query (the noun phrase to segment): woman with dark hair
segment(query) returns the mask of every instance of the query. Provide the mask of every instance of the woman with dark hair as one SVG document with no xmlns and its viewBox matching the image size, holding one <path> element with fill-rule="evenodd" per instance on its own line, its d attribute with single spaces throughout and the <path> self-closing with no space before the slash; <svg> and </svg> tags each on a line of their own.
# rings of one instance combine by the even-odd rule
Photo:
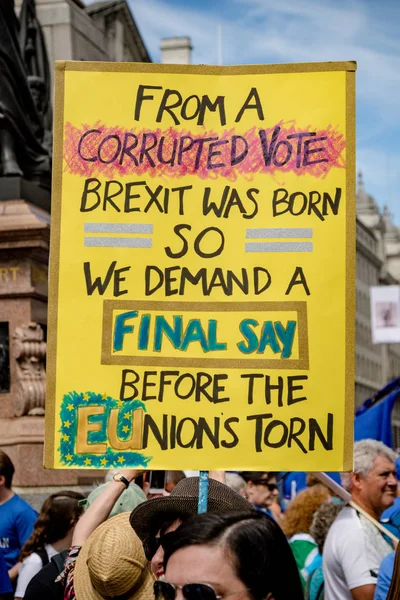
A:
<svg viewBox="0 0 400 600">
<path fill-rule="evenodd" d="M 71 491 L 63 491 L 50 495 L 45 501 L 30 537 L 22 548 L 20 558 L 22 563 L 19 573 L 15 595 L 16 600 L 24 597 L 26 589 L 31 579 L 38 573 L 41 568 L 47 564 L 54 555 L 66 549 L 70 546 L 75 525 L 83 511 L 83 507 L 79 505 L 79 501 L 85 499 L 82 494 Z"/>
<path fill-rule="evenodd" d="M 165 579 L 155 582 L 154 587 L 156 600 L 175 600 L 180 589 L 184 600 L 216 600 L 235 595 L 237 600 L 303 600 L 302 588 L 296 564 L 285 536 L 275 521 L 262 513 L 243 513 L 231 512 L 226 514 L 214 513 L 202 514 L 187 521 L 175 532 L 165 537 L 163 543 L 165 551 Z"/>
</svg>

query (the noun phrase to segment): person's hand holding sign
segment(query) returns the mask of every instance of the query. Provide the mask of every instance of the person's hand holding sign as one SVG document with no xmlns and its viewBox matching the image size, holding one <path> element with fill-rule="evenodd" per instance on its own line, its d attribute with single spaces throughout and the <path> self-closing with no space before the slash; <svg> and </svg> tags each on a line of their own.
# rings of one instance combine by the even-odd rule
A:
<svg viewBox="0 0 400 600">
<path fill-rule="evenodd" d="M 144 473 L 146 471 L 135 469 L 122 469 L 113 476 L 113 478 L 93 502 L 78 522 L 74 531 L 72 542 L 72 546 L 82 546 L 87 539 L 96 528 L 107 519 L 114 505 L 123 492 L 135 478 Z"/>
</svg>

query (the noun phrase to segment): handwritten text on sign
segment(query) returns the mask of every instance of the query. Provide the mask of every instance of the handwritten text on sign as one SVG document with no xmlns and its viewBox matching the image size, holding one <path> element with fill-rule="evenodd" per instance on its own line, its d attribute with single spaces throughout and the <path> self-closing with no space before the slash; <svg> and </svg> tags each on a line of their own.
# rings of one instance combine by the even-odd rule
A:
<svg viewBox="0 0 400 600">
<path fill-rule="evenodd" d="M 292 66 L 227 69 L 217 72 L 207 68 L 118 65 L 60 63 L 57 70 L 58 170 L 52 228 L 52 320 L 48 332 L 55 351 L 50 364 L 46 451 L 47 467 L 86 467 L 147 466 L 154 468 L 341 470 L 350 464 L 346 434 L 350 403 L 346 354 L 352 347 L 351 310 L 348 300 L 352 279 L 350 216 L 355 205 L 347 168 L 353 159 L 353 123 L 349 116 L 351 63 L 301 71 Z"/>
</svg>

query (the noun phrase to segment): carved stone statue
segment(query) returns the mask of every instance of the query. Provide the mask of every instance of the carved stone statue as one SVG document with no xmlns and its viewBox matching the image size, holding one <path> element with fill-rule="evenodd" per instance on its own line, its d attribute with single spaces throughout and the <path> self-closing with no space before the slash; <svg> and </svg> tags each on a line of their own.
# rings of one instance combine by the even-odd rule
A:
<svg viewBox="0 0 400 600">
<path fill-rule="evenodd" d="M 13 355 L 16 360 L 17 372 L 16 397 L 14 410 L 15 416 L 32 415 L 44 415 L 46 384 L 45 362 L 46 350 L 46 344 L 43 340 L 44 335 L 42 329 L 39 324 L 32 322 L 26 325 L 16 328 L 13 338 Z"/>
<path fill-rule="evenodd" d="M 20 29 L 19 38 L 21 51 L 27 75 L 27 79 L 36 108 L 42 120 L 45 132 L 43 144 L 51 154 L 52 132 L 52 117 L 50 75 L 49 63 L 44 35 L 36 14 L 35 0 L 23 0 L 20 15 Z"/>
<path fill-rule="evenodd" d="M 50 171 L 50 162 L 49 155 L 43 144 L 45 131 L 43 123 L 34 101 L 27 79 L 27 74 L 21 53 L 19 35 L 19 24 L 14 11 L 14 0 L 0 0 L 0 176 L 22 176 L 30 180 L 42 181 L 49 177 Z"/>
</svg>

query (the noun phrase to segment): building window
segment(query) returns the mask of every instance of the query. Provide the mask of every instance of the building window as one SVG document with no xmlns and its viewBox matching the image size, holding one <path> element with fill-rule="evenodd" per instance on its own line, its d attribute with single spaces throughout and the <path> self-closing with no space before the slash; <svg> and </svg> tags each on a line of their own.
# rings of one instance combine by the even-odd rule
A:
<svg viewBox="0 0 400 600">
<path fill-rule="evenodd" d="M 400 452 L 400 421 L 397 419 L 393 419 L 392 422 L 392 429 L 393 443 L 393 447 L 397 453 Z"/>
<path fill-rule="evenodd" d="M 0 322 L 0 393 L 8 393 L 10 390 L 10 373 L 9 350 L 9 329 L 8 322 Z"/>
</svg>

